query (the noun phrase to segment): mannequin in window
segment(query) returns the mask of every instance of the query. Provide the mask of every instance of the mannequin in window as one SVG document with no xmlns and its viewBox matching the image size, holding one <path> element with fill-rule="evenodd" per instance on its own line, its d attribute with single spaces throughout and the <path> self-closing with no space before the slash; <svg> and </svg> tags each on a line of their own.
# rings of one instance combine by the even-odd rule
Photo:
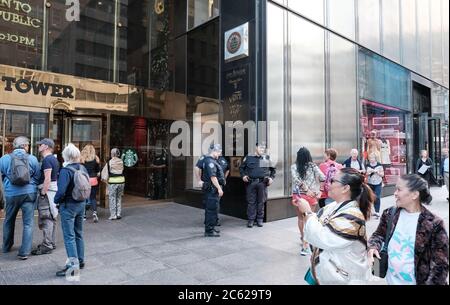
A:
<svg viewBox="0 0 450 305">
<path fill-rule="evenodd" d="M 390 156 L 391 152 L 390 145 L 389 141 L 384 138 L 382 138 L 381 143 L 380 153 L 381 155 L 381 162 L 379 162 L 383 165 L 391 165 L 391 161 Z"/>
<path fill-rule="evenodd" d="M 370 134 L 369 138 L 367 141 L 368 153 L 368 155 L 369 157 L 372 153 L 375 154 L 377 162 L 381 163 L 381 141 L 376 137 L 377 133 L 377 131 L 376 130 L 372 130 Z"/>
</svg>

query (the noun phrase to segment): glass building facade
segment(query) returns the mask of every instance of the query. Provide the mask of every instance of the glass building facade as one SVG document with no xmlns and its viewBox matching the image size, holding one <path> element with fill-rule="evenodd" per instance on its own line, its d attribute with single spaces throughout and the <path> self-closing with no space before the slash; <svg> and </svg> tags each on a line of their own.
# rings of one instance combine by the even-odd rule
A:
<svg viewBox="0 0 450 305">
<path fill-rule="evenodd" d="M 289 203 L 290 189 L 290 167 L 301 144 L 310 149 L 316 162 L 321 162 L 325 147 L 335 147 L 339 153 L 339 162 L 346 158 L 351 148 L 359 148 L 365 158 L 371 152 L 371 133 L 380 142 L 379 157 L 387 172 L 385 185 L 393 185 L 400 174 L 413 171 L 413 164 L 419 149 L 429 149 L 436 162 L 443 147 L 448 147 L 448 0 L 222 0 L 79 0 L 79 20 L 73 20 L 72 7 L 63 0 L 38 0 L 0 1 L 0 154 L 9 153 L 14 136 L 27 135 L 32 141 L 32 153 L 37 155 L 36 141 L 48 136 L 55 139 L 57 155 L 69 141 L 81 147 L 89 143 L 94 145 L 103 163 L 108 159 L 111 147 L 138 154 L 137 162 L 126 168 L 126 203 L 146 197 L 153 200 L 169 200 L 201 207 L 201 196 L 193 170 L 199 156 L 175 156 L 169 153 L 170 144 L 177 134 L 170 131 L 172 123 L 183 120 L 193 131 L 195 114 L 201 114 L 200 122 L 218 121 L 223 127 L 226 121 L 275 121 L 278 127 L 267 131 L 278 136 L 267 140 L 277 158 L 277 178 L 270 189 L 266 218 L 272 220 L 295 215 Z M 232 168 L 222 209 L 223 213 L 245 218 L 246 208 L 243 185 L 236 170 L 243 156 L 229 156 Z M 225 32 L 248 22 L 249 53 L 242 58 L 225 62 Z M 190 150 L 194 151 L 195 138 L 191 136 Z M 209 134 L 204 132 L 200 140 L 207 139 Z M 163 158 L 165 164 L 155 164 Z"/>
</svg>

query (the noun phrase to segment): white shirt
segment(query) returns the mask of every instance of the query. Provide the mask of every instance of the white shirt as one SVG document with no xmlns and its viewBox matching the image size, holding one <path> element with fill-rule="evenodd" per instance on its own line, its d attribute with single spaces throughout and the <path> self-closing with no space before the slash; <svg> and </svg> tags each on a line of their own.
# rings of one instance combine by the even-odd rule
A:
<svg viewBox="0 0 450 305">
<path fill-rule="evenodd" d="M 351 166 L 350 167 L 359 171 L 361 170 L 365 170 L 364 166 L 362 162 L 361 163 L 357 160 L 354 161 L 352 158 L 351 162 Z"/>
<path fill-rule="evenodd" d="M 390 285 L 416 285 L 414 257 L 416 233 L 420 212 L 414 213 L 410 213 L 403 209 L 402 209 L 394 232 L 388 246 L 388 269 L 386 277 L 387 283 Z"/>
</svg>

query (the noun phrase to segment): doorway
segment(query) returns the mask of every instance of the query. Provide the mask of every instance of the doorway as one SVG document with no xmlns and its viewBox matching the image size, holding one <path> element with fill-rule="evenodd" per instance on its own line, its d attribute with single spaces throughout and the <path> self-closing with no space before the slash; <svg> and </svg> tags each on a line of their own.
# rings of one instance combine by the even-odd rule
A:
<svg viewBox="0 0 450 305">
<path fill-rule="evenodd" d="M 413 132 L 414 146 L 413 157 L 414 155 L 413 164 L 414 168 L 413 172 L 416 172 L 415 165 L 420 156 L 420 152 L 423 150 L 427 150 L 429 155 L 433 162 L 433 166 L 432 168 L 434 177 L 438 178 L 440 176 L 441 156 L 442 145 L 441 140 L 441 122 L 440 118 L 434 117 L 432 116 L 431 97 L 431 89 L 413 81 L 413 92 L 412 96 L 413 100 Z"/>
</svg>

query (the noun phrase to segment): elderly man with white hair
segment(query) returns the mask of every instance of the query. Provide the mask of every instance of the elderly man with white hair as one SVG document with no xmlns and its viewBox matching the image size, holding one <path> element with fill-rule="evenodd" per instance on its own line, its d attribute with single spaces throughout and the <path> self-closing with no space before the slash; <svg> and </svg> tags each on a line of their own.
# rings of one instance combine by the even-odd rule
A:
<svg viewBox="0 0 450 305">
<path fill-rule="evenodd" d="M 64 160 L 63 167 L 60 171 L 57 183 L 57 192 L 53 201 L 59 205 L 59 210 L 65 247 L 68 259 L 64 268 L 56 273 L 57 276 L 72 276 L 77 275 L 79 269 L 83 269 L 85 264 L 83 232 L 83 222 L 86 200 L 79 201 L 73 198 L 72 192 L 75 186 L 74 181 L 75 171 L 80 170 L 85 173 L 88 181 L 88 173 L 84 166 L 80 164 L 80 150 L 74 144 L 69 143 L 63 151 L 62 156 Z"/>
<path fill-rule="evenodd" d="M 28 153 L 30 145 L 29 139 L 23 136 L 19 136 L 13 140 L 14 151 L 0 158 L 0 171 L 3 179 L 4 189 L 6 217 L 3 226 L 3 253 L 9 252 L 14 244 L 14 233 L 16 217 L 20 208 L 22 212 L 23 227 L 22 244 L 18 253 L 19 259 L 24 260 L 28 258 L 32 248 L 32 243 L 34 220 L 34 212 L 37 193 L 37 187 L 40 177 L 40 167 L 36 157 Z"/>
<path fill-rule="evenodd" d="M 355 148 L 353 149 L 352 149 L 350 153 L 351 157 L 348 158 L 343 164 L 344 167 L 349 168 L 353 168 L 355 169 L 362 174 L 364 174 L 366 171 L 365 167 L 362 161 L 358 158 L 359 154 L 359 151 Z"/>
</svg>

